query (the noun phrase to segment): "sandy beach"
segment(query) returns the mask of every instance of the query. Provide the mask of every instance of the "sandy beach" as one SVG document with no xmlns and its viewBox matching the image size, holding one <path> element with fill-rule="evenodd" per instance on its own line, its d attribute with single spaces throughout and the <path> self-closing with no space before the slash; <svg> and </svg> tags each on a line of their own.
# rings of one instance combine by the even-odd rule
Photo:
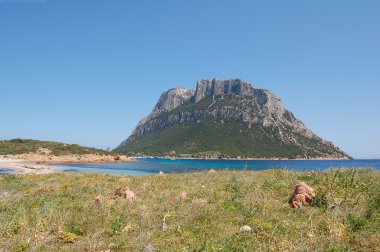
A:
<svg viewBox="0 0 380 252">
<path fill-rule="evenodd" d="M 55 173 L 59 173 L 63 171 L 63 167 L 59 166 L 59 164 L 74 163 L 103 163 L 126 162 L 132 162 L 137 161 L 126 156 L 101 155 L 97 154 L 75 155 L 66 155 L 60 156 L 48 155 L 44 155 L 32 153 L 28 153 L 28 154 L 0 156 L 0 168 L 8 169 L 13 174 L 36 174 Z"/>
<path fill-rule="evenodd" d="M 14 159 L 10 158 L 0 157 L 0 168 L 4 168 L 11 171 L 10 172 L 10 173 L 15 174 L 36 174 L 57 173 L 62 172 L 62 169 L 59 168 L 59 166 L 56 166 L 44 164 L 39 164 L 33 161 L 26 160 L 20 159 Z"/>
</svg>

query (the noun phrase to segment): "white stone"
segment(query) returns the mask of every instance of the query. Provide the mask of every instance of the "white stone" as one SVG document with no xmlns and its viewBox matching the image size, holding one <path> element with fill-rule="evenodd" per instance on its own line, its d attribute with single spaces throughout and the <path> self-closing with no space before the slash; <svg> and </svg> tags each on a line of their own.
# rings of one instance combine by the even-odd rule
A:
<svg viewBox="0 0 380 252">
<path fill-rule="evenodd" d="M 243 225 L 240 229 L 240 232 L 251 232 L 252 230 L 252 228 L 250 226 L 246 225 L 244 227 Z"/>
</svg>

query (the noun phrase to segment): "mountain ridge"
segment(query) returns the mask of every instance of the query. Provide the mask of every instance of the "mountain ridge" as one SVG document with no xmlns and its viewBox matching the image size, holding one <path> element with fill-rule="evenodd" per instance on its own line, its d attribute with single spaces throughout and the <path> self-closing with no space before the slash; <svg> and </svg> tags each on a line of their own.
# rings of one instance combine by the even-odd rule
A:
<svg viewBox="0 0 380 252">
<path fill-rule="evenodd" d="M 194 156 L 216 154 L 227 157 L 240 156 L 254 158 L 300 158 L 304 159 L 317 158 L 352 158 L 332 143 L 321 138 L 308 128 L 288 110 L 284 106 L 280 98 L 267 89 L 256 88 L 246 81 L 239 79 L 224 80 L 212 79 L 202 79 L 197 81 L 196 89 L 186 89 L 181 87 L 173 88 L 161 94 L 160 98 L 150 114 L 139 122 L 132 134 L 114 150 L 125 153 L 151 155 L 190 154 Z M 236 146 L 220 148 L 225 145 L 222 135 L 231 134 L 237 137 L 243 130 L 250 145 L 246 144 L 244 138 L 237 143 L 233 138 L 229 141 Z M 209 140 L 215 145 L 210 145 L 197 138 L 205 137 L 200 131 L 207 129 L 210 136 L 214 135 L 214 141 L 211 136 Z M 167 139 L 171 138 L 174 133 L 180 141 L 176 144 L 174 139 L 170 141 L 169 146 L 166 140 L 162 137 L 162 133 L 172 132 Z M 205 125 L 212 122 L 221 130 L 214 131 L 211 125 Z M 146 141 L 153 134 L 162 140 L 156 142 L 157 138 Z M 195 133 L 192 129 L 184 129 L 189 125 L 198 129 Z M 240 155 L 236 145 L 242 146 Z M 204 125 L 204 128 L 200 127 L 195 127 L 196 124 Z M 183 137 L 180 132 L 190 134 Z M 298 149 L 287 153 L 287 149 Z M 190 147 L 179 146 L 185 143 Z M 209 145 L 211 149 L 204 148 L 205 145 Z M 266 151 L 260 151 L 260 147 Z M 170 151 L 166 147 L 172 147 Z M 176 128 L 179 132 L 174 132 Z M 219 135 L 215 135 L 217 131 Z"/>
</svg>

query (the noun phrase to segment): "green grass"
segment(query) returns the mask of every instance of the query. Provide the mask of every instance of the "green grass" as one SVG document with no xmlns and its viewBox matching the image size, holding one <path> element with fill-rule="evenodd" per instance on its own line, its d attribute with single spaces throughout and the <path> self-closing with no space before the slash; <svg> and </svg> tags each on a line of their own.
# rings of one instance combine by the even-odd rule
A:
<svg viewBox="0 0 380 252">
<path fill-rule="evenodd" d="M 30 152 L 35 153 L 37 152 L 38 148 L 46 148 L 51 150 L 53 155 L 57 156 L 75 154 L 79 155 L 88 154 L 110 154 L 109 152 L 102 150 L 93 148 L 85 147 L 75 144 L 67 144 L 55 142 L 47 141 L 42 141 L 27 139 L 13 139 L 11 140 L 0 140 L 0 155 L 14 155 L 30 153 Z"/>
<path fill-rule="evenodd" d="M 124 177 L 118 176 L 74 174 L 18 175 L 0 175 L 0 251 L 99 251 L 111 249 L 111 251 L 379 251 L 380 227 L 380 173 L 372 170 L 341 170 L 322 173 L 307 173 L 272 170 L 258 172 L 242 171 L 226 171 L 211 173 L 174 174 L 162 176 Z M 302 180 L 316 189 L 317 197 L 312 206 L 299 209 L 290 208 L 287 202 L 296 182 Z M 128 202 L 114 192 L 121 187 L 134 191 L 138 199 L 132 202 Z M 244 225 L 252 226 L 252 232 L 240 233 L 239 228 Z M 94 200 L 97 195 L 103 195 L 103 205 L 95 205 Z M 162 221 L 166 214 L 167 230 L 162 230 Z M 182 192 L 186 192 L 187 198 L 183 199 L 179 197 Z"/>
</svg>

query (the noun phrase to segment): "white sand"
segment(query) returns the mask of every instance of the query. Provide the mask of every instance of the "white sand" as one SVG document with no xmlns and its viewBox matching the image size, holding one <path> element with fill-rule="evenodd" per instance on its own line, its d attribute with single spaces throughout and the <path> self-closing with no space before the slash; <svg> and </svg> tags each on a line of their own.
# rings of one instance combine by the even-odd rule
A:
<svg viewBox="0 0 380 252">
<path fill-rule="evenodd" d="M 18 159 L 13 159 L 5 157 L 0 157 L 0 168 L 10 169 L 12 174 L 40 174 L 53 173 L 57 173 L 62 172 L 62 168 L 61 168 L 57 166 L 50 165 L 38 164 L 35 162 L 26 160 Z"/>
</svg>

